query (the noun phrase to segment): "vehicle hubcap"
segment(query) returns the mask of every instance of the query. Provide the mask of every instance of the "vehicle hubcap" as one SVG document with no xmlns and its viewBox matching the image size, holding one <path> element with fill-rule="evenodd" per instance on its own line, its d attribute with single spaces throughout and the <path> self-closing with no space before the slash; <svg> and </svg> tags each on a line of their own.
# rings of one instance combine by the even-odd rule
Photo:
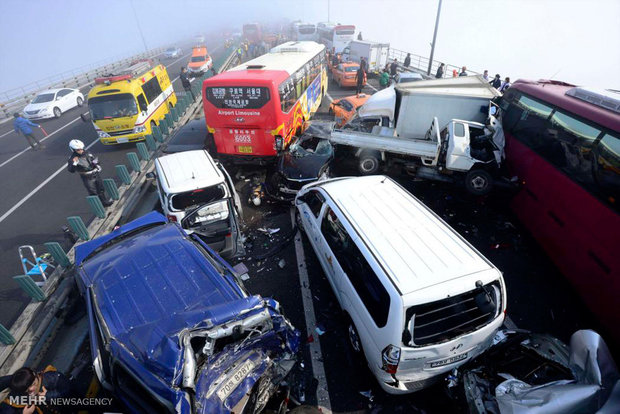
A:
<svg viewBox="0 0 620 414">
<path fill-rule="evenodd" d="M 365 171 L 371 171 L 374 169 L 375 165 L 374 161 L 370 160 L 367 160 L 362 163 L 362 169 Z"/>
<path fill-rule="evenodd" d="M 353 349 L 357 352 L 361 352 L 361 346 L 359 342 L 359 339 L 355 330 L 355 329 L 352 324 L 349 324 L 348 330 L 350 342 Z"/>
<path fill-rule="evenodd" d="M 54 112 L 55 116 L 58 116 L 56 117 L 60 116 L 60 110 L 56 108 L 55 110 L 54 108 Z"/>
<path fill-rule="evenodd" d="M 479 190 L 484 189 L 487 185 L 487 180 L 484 178 L 479 176 L 472 179 L 471 183 L 473 188 L 477 190 Z"/>
</svg>

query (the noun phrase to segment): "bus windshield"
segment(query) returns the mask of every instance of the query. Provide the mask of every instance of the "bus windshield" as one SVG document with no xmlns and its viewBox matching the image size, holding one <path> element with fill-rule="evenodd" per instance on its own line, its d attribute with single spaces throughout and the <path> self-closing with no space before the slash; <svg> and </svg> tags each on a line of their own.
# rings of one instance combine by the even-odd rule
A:
<svg viewBox="0 0 620 414">
<path fill-rule="evenodd" d="M 109 119 L 122 117 L 133 116 L 139 113 L 134 96 L 128 93 L 97 97 L 93 97 L 89 99 L 88 103 L 91 114 L 93 120 Z"/>
<path fill-rule="evenodd" d="M 309 26 L 301 26 L 298 28 L 298 32 L 301 34 L 311 34 L 315 33 L 315 27 L 311 25 L 307 25 Z"/>
</svg>

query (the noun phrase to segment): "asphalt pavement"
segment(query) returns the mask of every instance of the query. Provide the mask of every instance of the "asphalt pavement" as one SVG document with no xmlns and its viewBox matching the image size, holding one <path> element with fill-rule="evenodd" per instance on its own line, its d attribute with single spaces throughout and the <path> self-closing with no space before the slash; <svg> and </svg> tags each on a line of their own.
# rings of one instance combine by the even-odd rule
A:
<svg viewBox="0 0 620 414">
<path fill-rule="evenodd" d="M 23 273 L 18 254 L 18 247 L 22 245 L 32 245 L 38 254 L 45 253 L 44 242 L 59 241 L 66 249 L 70 246 L 65 237 L 61 227 L 67 225 L 66 217 L 78 215 L 88 224 L 93 217 L 86 199 L 87 194 L 78 175 L 66 172 L 66 165 L 69 154 L 68 143 L 73 139 L 81 139 L 91 152 L 99 156 L 103 178 L 115 178 L 114 166 L 118 164 L 128 164 L 126 154 L 135 150 L 135 144 L 105 146 L 99 142 L 92 124 L 82 122 L 79 115 L 88 111 L 86 105 L 69 110 L 57 119 L 34 121 L 42 126 L 49 136 L 45 137 L 41 131 L 35 129 L 34 133 L 47 148 L 37 151 L 31 150 L 24 137 L 14 132 L 11 121 L 0 124 L 0 232 L 0 323 L 9 328 L 30 299 L 11 278 Z M 192 44 L 181 45 L 184 54 L 178 58 L 168 59 L 158 56 L 159 61 L 166 66 L 176 92 L 184 93 L 178 77 L 180 68 L 188 63 Z M 207 43 L 213 60 L 217 60 L 224 51 L 223 39 L 214 39 Z M 91 86 L 85 86 L 79 90 L 86 96 Z"/>
</svg>

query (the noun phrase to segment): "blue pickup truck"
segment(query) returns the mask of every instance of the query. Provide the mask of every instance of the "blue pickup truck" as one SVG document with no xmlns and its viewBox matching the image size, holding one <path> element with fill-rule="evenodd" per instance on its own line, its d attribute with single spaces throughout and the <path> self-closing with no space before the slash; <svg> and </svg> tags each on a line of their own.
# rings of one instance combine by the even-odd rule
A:
<svg viewBox="0 0 620 414">
<path fill-rule="evenodd" d="M 162 214 L 152 212 L 105 235 L 76 247 L 76 281 L 87 305 L 90 324 L 90 341 L 94 368 L 102 385 L 116 394 L 132 412 L 225 413 L 232 412 L 259 413 L 282 381 L 294 366 L 300 341 L 300 334 L 280 312 L 277 301 L 249 294 L 243 286 L 239 274 L 195 235 L 187 235 L 178 224 L 168 222 Z"/>
</svg>

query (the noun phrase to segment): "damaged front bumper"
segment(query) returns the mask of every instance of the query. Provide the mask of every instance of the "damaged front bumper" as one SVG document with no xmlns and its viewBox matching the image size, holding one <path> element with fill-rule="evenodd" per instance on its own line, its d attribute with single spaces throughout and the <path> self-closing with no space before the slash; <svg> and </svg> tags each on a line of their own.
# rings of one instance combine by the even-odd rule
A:
<svg viewBox="0 0 620 414">
<path fill-rule="evenodd" d="M 179 335 L 179 340 L 183 347 L 183 361 L 180 372 L 182 388 L 189 391 L 193 396 L 193 413 L 227 413 L 231 412 L 260 413 L 278 389 L 281 383 L 295 365 L 300 335 L 285 317 L 279 313 L 277 301 L 265 300 L 262 308 L 257 307 L 231 321 L 215 326 L 186 330 Z"/>
</svg>

